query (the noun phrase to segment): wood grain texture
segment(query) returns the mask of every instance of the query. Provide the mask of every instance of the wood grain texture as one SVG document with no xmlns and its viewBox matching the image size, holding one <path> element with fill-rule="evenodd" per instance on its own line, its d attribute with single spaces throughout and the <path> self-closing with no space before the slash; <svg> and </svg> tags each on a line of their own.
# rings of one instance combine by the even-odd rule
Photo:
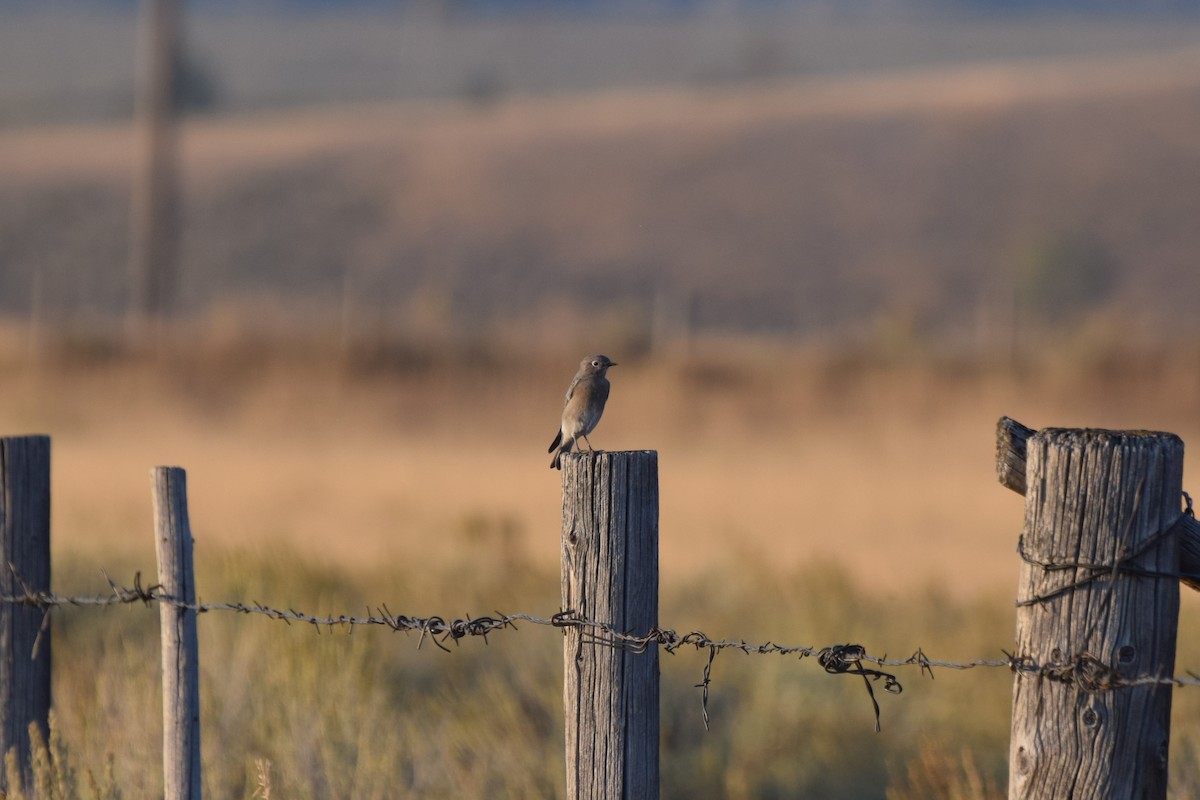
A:
<svg viewBox="0 0 1200 800">
<path fill-rule="evenodd" d="M 0 438 L 0 548 L 3 560 L 0 564 L 0 592 L 7 596 L 20 595 L 24 589 L 8 567 L 10 563 L 27 586 L 36 591 L 50 591 L 50 439 L 47 435 Z M 37 608 L 3 604 L 0 611 L 0 755 L 15 746 L 19 764 L 28 771 L 30 763 L 29 724 L 37 722 L 44 736 L 48 733 L 48 719 L 51 697 L 51 649 L 49 619 Z M 5 788 L 6 777 L 0 774 L 0 787 Z"/>
<path fill-rule="evenodd" d="M 1044 429 L 1028 440 L 1026 509 L 1023 548 L 1028 557 L 1044 563 L 1110 564 L 1150 543 L 1129 565 L 1148 570 L 1171 572 L 1178 570 L 1177 533 L 1158 537 L 1179 518 L 1184 444 L 1175 435 L 1158 433 Z M 1010 755 L 1009 798 L 1165 798 L 1172 689 L 1168 686 L 1142 686 L 1090 692 L 1075 684 L 1020 673 L 1015 677 Z M 1124 574 L 1101 578 L 1032 605 L 1017 607 L 1016 652 L 1041 664 L 1064 663 L 1081 654 L 1091 655 L 1122 677 L 1173 675 L 1179 599 L 1178 581 Z M 1021 570 L 1017 601 L 1042 597 L 1090 574 L 1084 569 L 1049 570 L 1025 562 Z"/>
<path fill-rule="evenodd" d="M 608 623 L 620 632 L 642 635 L 658 624 L 658 488 L 657 455 L 654 451 L 574 453 L 563 457 L 562 606 L 592 620 Z M 564 697 L 566 724 L 567 797 L 576 800 L 596 798 L 656 799 L 659 795 L 659 655 L 656 645 L 641 654 L 592 643 L 591 635 L 570 627 L 565 629 L 564 656 Z"/>
<path fill-rule="evenodd" d="M 996 461 L 997 477 L 1001 484 L 1021 495 L 1026 494 L 1026 451 L 1028 439 L 1037 432 L 1008 417 L 1001 417 L 997 424 L 996 443 Z"/>
<path fill-rule="evenodd" d="M 1002 485 L 1022 495 L 1026 494 L 1026 451 L 1028 439 L 1037 432 L 1008 417 L 1001 417 L 997 426 L 996 456 L 997 478 Z M 1200 591 L 1200 521 L 1191 516 L 1180 520 L 1181 530 L 1179 538 L 1181 580 L 1192 589 Z"/>
<path fill-rule="evenodd" d="M 163 687 L 163 743 L 164 795 L 167 800 L 199 800 L 201 793 L 199 673 L 199 653 L 195 610 L 164 602 L 160 604 Z M 185 471 L 177 467 L 156 467 L 152 471 L 156 550 L 158 561 L 158 579 L 167 597 L 193 605 L 196 601 L 193 564 L 193 543 L 188 514 Z"/>
</svg>

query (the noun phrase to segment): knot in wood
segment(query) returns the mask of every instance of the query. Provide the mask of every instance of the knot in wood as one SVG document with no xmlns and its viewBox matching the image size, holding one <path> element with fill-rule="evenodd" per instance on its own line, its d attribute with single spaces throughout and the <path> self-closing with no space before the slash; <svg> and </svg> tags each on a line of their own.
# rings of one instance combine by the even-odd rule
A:
<svg viewBox="0 0 1200 800">
<path fill-rule="evenodd" d="M 1019 746 L 1016 751 L 1016 771 L 1018 775 L 1027 776 L 1031 772 L 1032 766 L 1032 760 L 1028 751 L 1024 746 Z"/>
</svg>

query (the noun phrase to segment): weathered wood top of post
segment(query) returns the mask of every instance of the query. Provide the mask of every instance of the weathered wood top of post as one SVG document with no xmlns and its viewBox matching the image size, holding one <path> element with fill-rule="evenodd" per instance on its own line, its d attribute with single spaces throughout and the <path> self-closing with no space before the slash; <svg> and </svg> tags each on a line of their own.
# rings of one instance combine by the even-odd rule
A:
<svg viewBox="0 0 1200 800">
<path fill-rule="evenodd" d="M 1006 416 L 998 420 L 996 436 L 996 460 L 997 478 L 1002 485 L 1021 495 L 1026 495 L 1026 461 L 1028 440 L 1038 432 Z M 1180 563 L 1179 570 L 1182 582 L 1191 588 L 1200 591 L 1200 521 L 1186 515 L 1180 522 L 1179 544 L 1180 552 Z"/>
</svg>

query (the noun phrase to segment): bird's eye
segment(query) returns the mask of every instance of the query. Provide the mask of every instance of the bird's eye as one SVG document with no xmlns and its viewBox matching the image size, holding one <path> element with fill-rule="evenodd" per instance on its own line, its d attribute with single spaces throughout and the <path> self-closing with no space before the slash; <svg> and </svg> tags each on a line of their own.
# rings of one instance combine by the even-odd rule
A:
<svg viewBox="0 0 1200 800">
<path fill-rule="evenodd" d="M 593 368 L 594 367 L 600 367 L 600 363 L 598 360 L 594 360 L 592 363 Z"/>
</svg>

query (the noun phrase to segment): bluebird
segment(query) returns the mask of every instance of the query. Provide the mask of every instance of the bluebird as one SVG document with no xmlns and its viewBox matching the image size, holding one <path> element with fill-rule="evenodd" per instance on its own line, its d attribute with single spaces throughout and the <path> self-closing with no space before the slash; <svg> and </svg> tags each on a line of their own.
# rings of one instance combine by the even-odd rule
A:
<svg viewBox="0 0 1200 800">
<path fill-rule="evenodd" d="M 570 451 L 581 437 L 586 443 L 590 452 L 592 448 L 587 436 L 595 428 L 601 417 L 611 388 L 605 374 L 608 368 L 617 365 L 606 356 L 597 354 L 586 358 L 581 362 L 579 370 L 568 388 L 559 432 L 549 447 L 548 452 L 556 452 L 550 466 L 555 469 L 561 469 L 561 457 Z"/>
</svg>

